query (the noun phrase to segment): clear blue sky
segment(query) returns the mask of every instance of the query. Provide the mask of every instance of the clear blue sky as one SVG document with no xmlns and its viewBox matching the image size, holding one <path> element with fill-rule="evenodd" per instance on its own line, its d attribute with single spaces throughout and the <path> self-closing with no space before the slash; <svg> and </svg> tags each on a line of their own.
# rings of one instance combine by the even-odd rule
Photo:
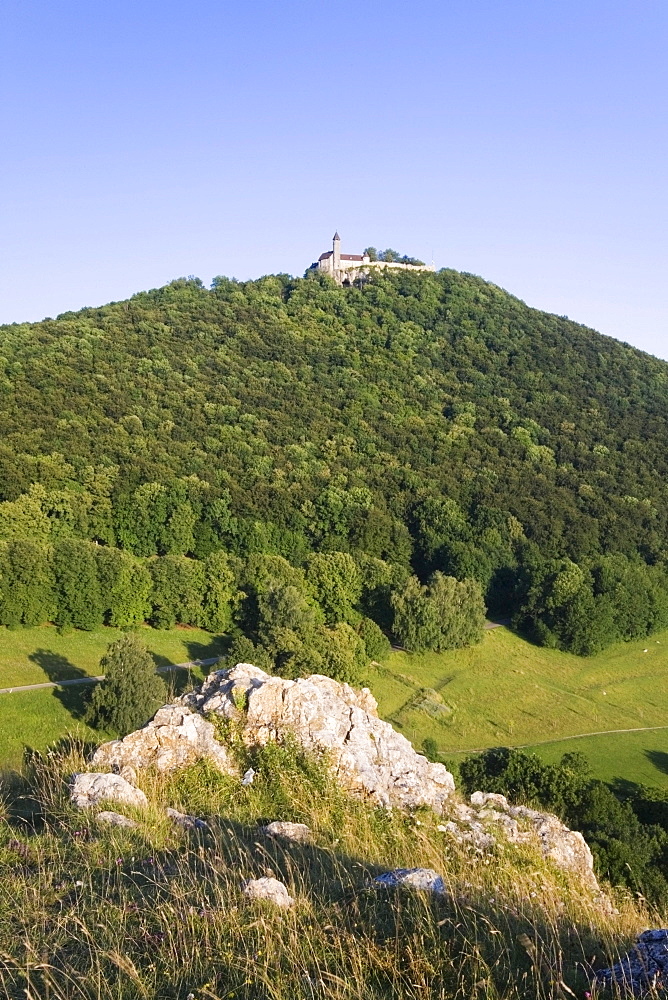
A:
<svg viewBox="0 0 668 1000">
<path fill-rule="evenodd" d="M 575 319 L 668 358 L 668 202 L 668 4 L 663 0 L 367 0 L 363 3 L 230 0 L 4 0 L 0 12 L 0 322 L 23 321 L 120 298 L 182 275 L 254 277 L 275 270 L 298 274 L 326 248 L 338 227 L 345 252 L 387 246 L 492 280 L 534 305 Z"/>
</svg>

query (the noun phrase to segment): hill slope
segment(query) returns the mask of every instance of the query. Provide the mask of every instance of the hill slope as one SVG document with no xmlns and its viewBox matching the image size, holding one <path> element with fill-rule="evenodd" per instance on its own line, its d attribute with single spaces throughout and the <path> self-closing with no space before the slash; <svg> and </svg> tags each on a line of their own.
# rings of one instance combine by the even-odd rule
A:
<svg viewBox="0 0 668 1000">
<path fill-rule="evenodd" d="M 589 563 L 610 551 L 651 565 L 663 561 L 667 534 L 668 364 L 569 321 L 534 310 L 502 290 L 475 277 L 446 270 L 435 274 L 382 275 L 361 289 L 339 289 L 326 280 L 272 276 L 242 284 L 219 278 L 209 291 L 197 280 L 182 280 L 124 301 L 38 323 L 0 327 L 3 376 L 0 382 L 0 500 L 16 501 L 37 481 L 47 490 L 33 495 L 54 536 L 65 532 L 125 548 L 139 556 L 179 552 L 200 557 L 221 548 L 238 555 L 273 550 L 299 565 L 313 549 L 361 552 L 413 568 L 423 577 L 435 569 L 481 580 L 492 606 L 515 611 L 538 586 L 530 618 L 537 621 L 547 600 L 536 581 L 535 565 L 567 557 L 594 573 L 589 591 L 606 590 Z M 22 501 L 0 507 L 0 538 L 27 532 L 35 508 Z M 572 646 L 567 627 L 548 621 L 542 640 Z M 533 567 L 531 579 L 517 590 L 521 567 Z M 612 568 L 614 590 L 627 570 Z"/>
</svg>

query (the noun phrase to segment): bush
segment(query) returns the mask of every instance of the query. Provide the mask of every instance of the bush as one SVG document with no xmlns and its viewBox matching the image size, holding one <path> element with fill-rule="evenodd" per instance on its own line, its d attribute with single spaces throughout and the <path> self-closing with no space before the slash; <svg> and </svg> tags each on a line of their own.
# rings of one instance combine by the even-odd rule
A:
<svg viewBox="0 0 668 1000">
<path fill-rule="evenodd" d="M 366 654 L 369 659 L 375 661 L 380 660 L 386 656 L 390 651 L 391 647 L 388 639 L 380 628 L 372 619 L 366 617 L 361 620 L 358 629 L 358 633 L 364 645 Z"/>
<path fill-rule="evenodd" d="M 99 665 L 105 679 L 97 685 L 92 694 L 86 719 L 95 727 L 112 731 L 123 736 L 144 724 L 164 702 L 166 697 L 166 687 L 164 681 L 155 673 L 155 662 L 146 647 L 136 635 L 129 633 L 110 644 Z"/>
</svg>

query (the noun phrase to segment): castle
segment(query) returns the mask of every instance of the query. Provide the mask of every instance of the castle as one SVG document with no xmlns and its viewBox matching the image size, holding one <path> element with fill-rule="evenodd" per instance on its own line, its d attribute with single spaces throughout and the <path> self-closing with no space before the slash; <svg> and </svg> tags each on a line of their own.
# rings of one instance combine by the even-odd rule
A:
<svg viewBox="0 0 668 1000">
<path fill-rule="evenodd" d="M 322 254 L 317 261 L 310 266 L 309 270 L 315 269 L 330 275 L 339 285 L 351 285 L 354 281 L 368 277 L 371 269 L 396 269 L 426 271 L 434 271 L 434 267 L 421 264 L 416 264 L 403 261 L 390 261 L 372 260 L 368 254 L 359 255 L 347 254 L 342 254 L 340 247 L 341 241 L 337 231 L 333 238 L 333 249 Z"/>
</svg>

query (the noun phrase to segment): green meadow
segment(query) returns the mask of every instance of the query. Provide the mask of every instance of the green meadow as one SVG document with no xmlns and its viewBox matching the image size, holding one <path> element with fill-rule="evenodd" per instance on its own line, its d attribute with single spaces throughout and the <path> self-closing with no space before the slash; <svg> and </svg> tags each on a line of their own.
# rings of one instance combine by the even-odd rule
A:
<svg viewBox="0 0 668 1000">
<path fill-rule="evenodd" d="M 641 642 L 615 645 L 597 656 L 585 658 L 531 645 L 504 627 L 488 631 L 481 646 L 439 654 L 414 654 L 394 652 L 370 674 L 369 684 L 379 703 L 379 713 L 419 747 L 425 738 L 434 739 L 445 759 L 458 759 L 462 752 L 499 745 L 528 746 L 546 760 L 556 760 L 566 751 L 581 749 L 591 760 L 595 775 L 611 780 L 615 778 L 667 786 L 668 776 L 662 764 L 663 747 L 668 748 L 668 635 L 663 632 Z M 623 733 L 547 744 L 567 737 L 619 729 L 635 729 L 666 726 L 666 731 Z"/>
<path fill-rule="evenodd" d="M 12 630 L 0 627 L 0 688 L 68 679 L 99 674 L 99 662 L 108 645 L 122 634 L 122 629 L 102 627 L 92 631 L 73 630 L 62 633 L 52 624 L 37 627 Z M 222 649 L 218 638 L 200 629 L 182 626 L 167 630 L 158 630 L 145 626 L 138 631 L 159 666 L 219 655 Z"/>
<path fill-rule="evenodd" d="M 584 658 L 531 645 L 506 628 L 490 629 L 479 646 L 440 654 L 391 653 L 383 665 L 371 668 L 367 681 L 379 703 L 379 713 L 420 748 L 426 738 L 434 739 L 445 761 L 456 761 L 469 751 L 496 745 L 526 746 L 547 761 L 556 761 L 565 751 L 580 750 L 590 759 L 594 773 L 607 780 L 621 779 L 668 787 L 668 632 L 641 642 L 617 645 L 596 656 Z M 105 648 L 121 632 L 111 628 L 61 634 L 51 625 L 38 628 L 0 632 L 0 687 L 95 675 Z M 0 695 L 0 766 L 17 766 L 25 745 L 41 748 L 72 731 L 88 738 L 98 737 L 82 722 L 86 685 Z M 162 631 L 145 628 L 141 634 L 159 666 L 213 656 L 222 652 L 221 639 L 198 629 L 180 628 Z M 642 732 L 606 733 L 617 729 L 648 729 Z"/>
<path fill-rule="evenodd" d="M 99 662 L 109 643 L 121 636 L 121 630 L 106 627 L 90 632 L 72 630 L 62 634 L 53 626 L 12 630 L 0 629 L 0 688 L 94 676 L 100 673 Z M 85 725 L 83 718 L 88 685 L 0 694 L 0 770 L 20 765 L 25 746 L 41 750 L 68 733 L 99 741 L 100 735 Z M 146 627 L 141 629 L 142 638 L 153 655 L 158 667 L 216 656 L 222 652 L 221 639 L 200 629 L 180 627 L 169 630 L 157 630 Z M 167 683 L 178 684 L 187 680 L 187 672 L 166 675 Z M 203 672 L 195 669 L 190 673 L 199 679 Z"/>
</svg>

